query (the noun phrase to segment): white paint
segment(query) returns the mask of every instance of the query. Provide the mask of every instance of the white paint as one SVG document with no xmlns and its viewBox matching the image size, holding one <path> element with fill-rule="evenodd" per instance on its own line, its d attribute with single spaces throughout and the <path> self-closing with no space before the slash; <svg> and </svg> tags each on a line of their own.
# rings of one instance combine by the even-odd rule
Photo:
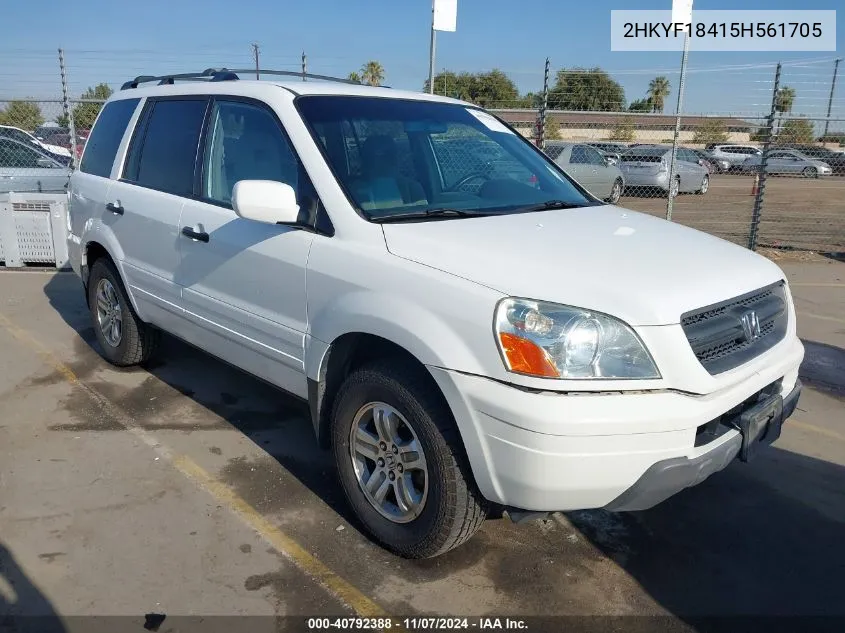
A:
<svg viewBox="0 0 845 633">
<path fill-rule="evenodd" d="M 232 205 L 235 212 L 242 218 L 271 224 L 296 222 L 299 212 L 295 191 L 289 184 L 266 180 L 246 180 L 237 182 L 234 186 L 232 194 Z"/>
</svg>

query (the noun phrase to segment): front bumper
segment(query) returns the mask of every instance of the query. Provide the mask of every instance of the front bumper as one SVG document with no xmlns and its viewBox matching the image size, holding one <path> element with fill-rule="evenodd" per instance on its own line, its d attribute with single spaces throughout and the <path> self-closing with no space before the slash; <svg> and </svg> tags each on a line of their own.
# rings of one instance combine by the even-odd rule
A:
<svg viewBox="0 0 845 633">
<path fill-rule="evenodd" d="M 730 438 L 709 451 L 693 458 L 679 457 L 661 461 L 654 464 L 639 478 L 635 484 L 606 506 L 607 511 L 633 511 L 651 508 L 684 489 L 701 483 L 711 474 L 723 469 L 739 454 L 742 447 L 742 437 L 740 433 L 733 433 Z M 783 398 L 782 413 L 770 422 L 765 434 L 760 441 L 766 444 L 774 442 L 780 435 L 782 424 L 795 410 L 802 388 L 801 381 L 797 381 L 791 392 Z"/>
<path fill-rule="evenodd" d="M 776 388 L 785 402 L 796 386 L 803 347 L 795 336 L 774 354 L 761 361 L 753 373 L 739 382 L 703 396 L 674 391 L 568 393 L 531 391 L 484 378 L 429 366 L 429 370 L 444 395 L 456 419 L 476 482 L 482 495 L 492 502 L 529 511 L 558 511 L 608 507 L 632 487 L 657 463 L 681 459 L 697 464 L 713 460 L 707 474 L 724 467 L 736 454 L 733 447 L 742 438 L 739 431 L 731 428 L 698 446 L 702 429 L 767 389 Z M 666 484 L 674 493 L 689 484 L 684 480 L 680 486 Z"/>
</svg>

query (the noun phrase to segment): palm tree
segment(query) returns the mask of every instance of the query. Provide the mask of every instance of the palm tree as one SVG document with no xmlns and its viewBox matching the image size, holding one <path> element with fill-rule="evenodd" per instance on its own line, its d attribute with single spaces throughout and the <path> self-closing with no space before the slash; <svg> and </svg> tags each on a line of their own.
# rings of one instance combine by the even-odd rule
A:
<svg viewBox="0 0 845 633">
<path fill-rule="evenodd" d="M 666 76 L 659 76 L 650 81 L 647 95 L 652 105 L 652 111 L 662 113 L 664 108 L 664 100 L 670 93 L 671 84 Z"/>
<path fill-rule="evenodd" d="M 361 84 L 362 82 L 361 77 L 359 73 L 354 71 L 350 73 L 349 74 L 347 78 L 348 80 L 354 83 Z"/>
<path fill-rule="evenodd" d="M 778 121 L 777 132 L 779 135 L 782 125 L 782 121 L 783 115 L 788 113 L 792 110 L 796 96 L 796 92 L 794 88 L 785 86 L 778 90 L 775 101 L 775 109 L 779 114 Z"/>
<path fill-rule="evenodd" d="M 370 61 L 362 66 L 360 76 L 363 83 L 372 86 L 380 86 L 384 78 L 384 67 L 377 61 Z"/>
</svg>

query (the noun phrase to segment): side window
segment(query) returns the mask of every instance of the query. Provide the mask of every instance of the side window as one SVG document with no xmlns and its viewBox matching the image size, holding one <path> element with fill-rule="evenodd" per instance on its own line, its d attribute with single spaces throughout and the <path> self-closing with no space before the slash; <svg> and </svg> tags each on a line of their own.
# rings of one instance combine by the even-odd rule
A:
<svg viewBox="0 0 845 633">
<path fill-rule="evenodd" d="M 39 168 L 38 160 L 42 156 L 37 152 L 28 147 L 14 141 L 7 139 L 0 139 L 0 167 L 9 168 Z"/>
<path fill-rule="evenodd" d="M 202 192 L 204 198 L 229 205 L 234 185 L 240 180 L 273 180 L 288 184 L 298 191 L 299 177 L 299 164 L 289 143 L 271 112 L 263 107 L 246 103 L 217 101 L 214 106 L 209 126 L 207 146 L 204 161 Z"/>
<path fill-rule="evenodd" d="M 100 114 L 92 131 L 86 143 L 80 167 L 80 171 L 94 175 L 108 178 L 119 146 L 131 118 L 140 100 L 136 98 L 132 99 L 117 100 L 107 103 Z"/>
<path fill-rule="evenodd" d="M 123 177 L 140 185 L 176 195 L 189 196 L 193 193 L 194 171 L 199 139 L 207 104 L 207 99 L 187 99 L 183 100 L 162 100 L 154 102 L 143 123 L 136 128 Z"/>
<path fill-rule="evenodd" d="M 585 150 L 587 152 L 587 156 L 590 163 L 597 166 L 606 166 L 605 160 L 603 154 L 594 148 L 590 147 L 586 147 Z"/>
<path fill-rule="evenodd" d="M 570 160 L 569 162 L 572 164 L 589 164 L 590 162 L 589 156 L 586 147 L 582 145 L 577 145 L 572 148 Z"/>
</svg>

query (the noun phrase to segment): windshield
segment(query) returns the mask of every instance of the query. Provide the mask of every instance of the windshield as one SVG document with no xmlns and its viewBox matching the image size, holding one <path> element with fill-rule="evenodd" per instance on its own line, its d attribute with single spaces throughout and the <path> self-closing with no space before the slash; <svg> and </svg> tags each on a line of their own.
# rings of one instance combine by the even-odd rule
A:
<svg viewBox="0 0 845 633">
<path fill-rule="evenodd" d="M 456 104 L 366 97 L 334 96 L 307 96 L 297 99 L 297 106 L 350 199 L 368 219 L 375 220 L 447 209 L 460 210 L 461 214 L 437 215 L 442 218 L 530 211 L 552 200 L 559 207 L 588 206 L 600 203 L 584 193 L 557 168 L 523 139 L 486 112 Z"/>
</svg>

